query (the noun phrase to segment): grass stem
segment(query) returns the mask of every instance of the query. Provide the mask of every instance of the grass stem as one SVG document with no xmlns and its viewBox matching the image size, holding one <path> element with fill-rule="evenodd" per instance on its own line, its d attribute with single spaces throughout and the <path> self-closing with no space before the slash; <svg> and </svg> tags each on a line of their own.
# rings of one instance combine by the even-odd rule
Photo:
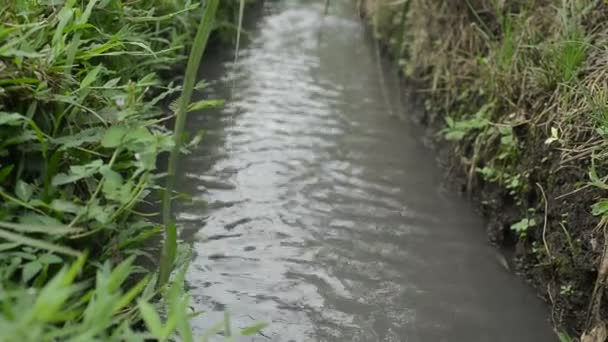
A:
<svg viewBox="0 0 608 342">
<path fill-rule="evenodd" d="M 197 77 L 199 66 L 211 32 L 213 28 L 219 0 L 209 0 L 204 10 L 203 16 L 199 24 L 195 39 L 187 65 L 182 94 L 179 101 L 179 106 L 176 115 L 176 119 L 173 133 L 175 144 L 170 154 L 167 175 L 167 181 L 162 203 L 162 213 L 163 223 L 165 227 L 165 240 L 160 263 L 159 286 L 166 284 L 172 270 L 175 258 L 176 236 L 171 210 L 172 194 L 175 182 L 178 159 L 182 147 L 184 130 L 188 108 L 192 95 Z"/>
</svg>

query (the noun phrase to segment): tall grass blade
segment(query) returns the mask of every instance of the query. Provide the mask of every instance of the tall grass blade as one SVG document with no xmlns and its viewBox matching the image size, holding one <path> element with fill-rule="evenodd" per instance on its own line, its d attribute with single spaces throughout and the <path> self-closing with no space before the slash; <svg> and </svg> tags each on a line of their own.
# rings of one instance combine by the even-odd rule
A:
<svg viewBox="0 0 608 342">
<path fill-rule="evenodd" d="M 236 64 L 238 60 L 238 57 L 240 48 L 240 44 L 242 29 L 244 13 L 245 4 L 245 0 L 240 0 L 239 9 L 238 25 L 237 30 L 236 44 L 235 49 L 234 64 Z"/>
<path fill-rule="evenodd" d="M 166 187 L 163 198 L 162 213 L 163 221 L 165 228 L 165 246 L 161 257 L 159 281 L 159 286 L 164 285 L 169 278 L 174 261 L 175 253 L 171 253 L 171 246 L 176 246 L 176 234 L 172 234 L 172 225 L 171 208 L 172 194 L 174 186 L 178 160 L 183 141 L 183 136 L 187 113 L 194 88 L 201 59 L 208 42 L 209 36 L 213 28 L 219 2 L 219 0 L 209 0 L 204 10 L 204 14 L 199 24 L 195 39 L 187 65 L 183 87 L 183 91 L 181 95 L 174 128 L 174 136 L 175 144 L 169 158 L 168 171 Z"/>
<path fill-rule="evenodd" d="M 398 60 L 403 57 L 405 50 L 404 42 L 406 33 L 407 33 L 406 27 L 407 23 L 407 18 L 409 11 L 411 0 L 407 0 L 403 2 L 403 6 L 401 11 L 401 15 L 399 27 L 400 33 L 399 32 L 398 49 L 398 53 L 396 57 L 397 59 L 397 66 L 399 65 Z"/>
</svg>

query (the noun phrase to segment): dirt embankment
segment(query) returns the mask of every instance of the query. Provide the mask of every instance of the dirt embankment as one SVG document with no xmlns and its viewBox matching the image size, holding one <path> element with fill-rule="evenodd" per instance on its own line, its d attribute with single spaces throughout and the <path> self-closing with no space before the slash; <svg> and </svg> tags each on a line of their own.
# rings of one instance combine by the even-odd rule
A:
<svg viewBox="0 0 608 342">
<path fill-rule="evenodd" d="M 414 99 L 421 102 L 426 110 L 417 120 L 427 127 L 454 182 L 477 202 L 488 223 L 488 236 L 497 245 L 513 247 L 515 268 L 525 275 L 552 307 L 552 320 L 557 329 L 572 336 L 584 336 L 583 341 L 604 341 L 606 334 L 607 307 L 603 300 L 608 272 L 606 241 L 608 170 L 608 59 L 605 54 L 608 43 L 608 5 L 601 1 L 419 0 L 394 1 L 384 0 L 360 0 L 359 4 L 362 15 L 370 20 L 377 36 L 400 68 Z"/>
</svg>

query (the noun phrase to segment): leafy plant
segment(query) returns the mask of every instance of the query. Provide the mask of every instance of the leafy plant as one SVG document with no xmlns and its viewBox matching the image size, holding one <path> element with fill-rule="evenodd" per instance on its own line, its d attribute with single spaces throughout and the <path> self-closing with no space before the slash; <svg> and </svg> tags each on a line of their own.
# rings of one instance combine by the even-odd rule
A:
<svg viewBox="0 0 608 342">
<path fill-rule="evenodd" d="M 575 339 L 571 337 L 565 332 L 558 332 L 558 337 L 560 341 L 561 342 L 574 342 L 575 340 Z"/>
<path fill-rule="evenodd" d="M 451 117 L 446 117 L 446 121 L 447 127 L 442 130 L 441 132 L 447 140 L 456 141 L 462 140 L 469 133 L 487 128 L 490 124 L 489 117 L 493 104 L 486 104 L 479 109 L 473 116 L 467 119 L 463 119 L 457 120 Z"/>
<path fill-rule="evenodd" d="M 163 106 L 172 96 L 184 92 L 177 120 L 182 122 L 186 111 L 201 110 L 221 103 L 216 101 L 189 102 L 196 68 L 189 67 L 183 89 L 164 77 L 165 71 L 182 61 L 198 27 L 191 63 L 198 63 L 210 32 L 217 27 L 214 22 L 219 0 L 206 1 L 201 20 L 200 3 L 187 0 L 151 0 L 126 3 L 100 0 L 69 0 L 65 1 L 9 1 L 0 13 L 0 340 L 51 341 L 59 340 L 82 341 L 137 341 L 172 338 L 176 331 L 182 340 L 189 340 L 187 296 L 175 286 L 182 286 L 183 276 L 156 290 L 156 276 L 136 277 L 144 271 L 133 262 L 136 257 L 151 257 L 142 247 L 144 241 L 162 232 L 163 228 L 135 209 L 150 193 L 159 189 L 157 163 L 160 153 L 183 151 L 182 129 L 172 133 L 164 125 L 168 115 Z M 158 295 L 166 299 L 166 313 L 161 327 L 154 325 L 157 308 L 152 305 Z M 176 227 L 165 225 L 174 249 L 164 257 L 174 265 Z M 151 330 L 133 331 L 142 318 Z M 232 8 L 238 2 L 230 1 L 220 5 Z M 166 272 L 161 283 L 165 284 L 169 277 Z M 61 267 L 73 261 L 72 267 Z"/>
<path fill-rule="evenodd" d="M 536 222 L 534 218 L 525 218 L 511 225 L 511 230 L 513 230 L 520 238 L 526 237 L 527 233 L 529 229 L 536 226 Z"/>
</svg>

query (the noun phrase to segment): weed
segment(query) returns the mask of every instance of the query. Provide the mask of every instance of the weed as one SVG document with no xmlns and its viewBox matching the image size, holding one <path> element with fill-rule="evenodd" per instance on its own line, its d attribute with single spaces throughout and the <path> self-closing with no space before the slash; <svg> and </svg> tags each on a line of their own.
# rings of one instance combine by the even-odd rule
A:
<svg viewBox="0 0 608 342">
<path fill-rule="evenodd" d="M 571 337 L 565 332 L 558 332 L 558 337 L 560 341 L 561 342 L 574 342 L 575 340 L 575 339 Z"/>
<path fill-rule="evenodd" d="M 168 340 L 177 332 L 181 340 L 190 341 L 188 298 L 183 292 L 183 270 L 166 286 L 157 287 L 157 283 L 165 284 L 178 251 L 176 247 L 176 229 L 167 218 L 164 228 L 135 210 L 149 194 L 159 189 L 157 163 L 159 155 L 183 150 L 183 119 L 186 111 L 204 109 L 219 102 L 189 103 L 196 69 L 213 23 L 219 1 L 205 1 L 206 8 L 188 0 L 123 2 L 91 0 L 10 2 L 0 12 L 0 191 L 0 341 L 48 341 L 61 340 L 88 341 L 119 341 Z M 141 247 L 147 239 L 162 232 L 167 230 L 166 266 L 159 282 L 154 274 L 140 279 L 133 276 L 146 271 L 133 262 L 137 256 L 150 256 Z M 199 22 L 199 29 L 183 88 L 160 76 L 183 59 Z M 167 120 L 162 104 L 180 92 L 182 102 L 176 114 L 181 127 L 172 133 L 162 123 Z M 166 318 L 161 319 L 152 303 L 159 294 L 165 301 Z M 135 331 L 133 327 L 143 320 L 148 329 Z M 223 2 L 222 9 L 233 8 L 238 2 Z M 169 173 L 175 173 L 174 162 Z"/>
<path fill-rule="evenodd" d="M 560 294 L 566 296 L 571 296 L 575 291 L 573 284 L 565 284 L 560 287 Z"/>
<path fill-rule="evenodd" d="M 536 220 L 533 218 L 523 218 L 523 219 L 511 225 L 511 230 L 513 230 L 520 238 L 524 238 L 526 237 L 529 230 L 531 228 L 536 226 Z"/>
<path fill-rule="evenodd" d="M 458 120 L 448 116 L 446 120 L 447 127 L 442 130 L 441 132 L 447 140 L 458 141 L 463 139 L 470 133 L 477 131 L 481 131 L 487 128 L 490 124 L 489 117 L 493 104 L 487 104 L 478 110 L 471 118 Z"/>
<path fill-rule="evenodd" d="M 167 183 L 164 192 L 162 210 L 163 222 L 165 226 L 165 243 L 161 259 L 160 276 L 159 283 L 161 286 L 168 281 L 171 270 L 175 257 L 177 245 L 176 229 L 171 216 L 171 207 L 173 186 L 176 174 L 178 158 L 182 148 L 184 129 L 186 121 L 186 116 L 190 106 L 195 108 L 202 106 L 199 104 L 190 104 L 191 98 L 194 88 L 200 62 L 211 32 L 219 3 L 218 0 L 210 0 L 207 4 L 204 14 L 200 22 L 186 70 L 185 78 L 183 88 L 179 101 L 179 106 L 176 113 L 176 118 L 174 130 L 174 139 L 169 161 L 167 175 Z"/>
</svg>

